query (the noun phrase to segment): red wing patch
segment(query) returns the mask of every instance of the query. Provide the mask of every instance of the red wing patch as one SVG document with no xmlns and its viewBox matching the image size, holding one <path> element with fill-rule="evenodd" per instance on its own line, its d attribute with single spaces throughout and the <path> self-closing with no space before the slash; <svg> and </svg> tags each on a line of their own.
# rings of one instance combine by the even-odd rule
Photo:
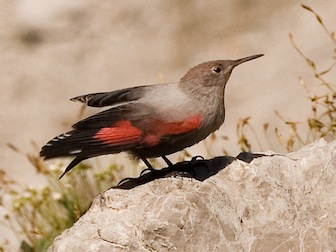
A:
<svg viewBox="0 0 336 252">
<path fill-rule="evenodd" d="M 101 129 L 96 133 L 94 137 L 107 144 L 116 145 L 120 145 L 134 143 L 138 142 L 143 144 L 148 147 L 158 145 L 162 136 L 171 135 L 178 135 L 182 134 L 187 133 L 196 129 L 200 126 L 201 122 L 200 116 L 196 116 L 188 118 L 184 121 L 180 122 L 172 122 L 152 121 L 153 129 L 148 132 L 144 132 L 140 129 L 132 125 L 130 121 L 125 120 L 117 122 L 117 123 L 110 127 L 105 127 Z"/>
<path fill-rule="evenodd" d="M 184 121 L 180 122 L 164 122 L 158 123 L 155 132 L 159 135 L 177 135 L 186 133 L 192 131 L 196 129 L 200 126 L 201 122 L 201 120 L 200 116 L 196 116 L 188 118 Z"/>
<path fill-rule="evenodd" d="M 113 127 L 106 127 L 101 129 L 96 133 L 94 137 L 108 144 L 118 145 L 127 144 L 138 141 L 142 134 L 142 131 L 138 128 L 132 125 L 130 121 L 125 120 L 117 122 Z"/>
<path fill-rule="evenodd" d="M 155 129 L 152 134 L 146 135 L 143 140 L 144 143 L 148 146 L 154 146 L 160 143 L 160 137 L 168 135 L 178 135 L 182 134 L 187 133 L 196 129 L 200 126 L 201 122 L 201 117 L 199 116 L 195 116 L 193 117 L 188 118 L 184 121 L 180 122 L 159 122 L 157 121 L 152 124 L 156 125 Z"/>
</svg>

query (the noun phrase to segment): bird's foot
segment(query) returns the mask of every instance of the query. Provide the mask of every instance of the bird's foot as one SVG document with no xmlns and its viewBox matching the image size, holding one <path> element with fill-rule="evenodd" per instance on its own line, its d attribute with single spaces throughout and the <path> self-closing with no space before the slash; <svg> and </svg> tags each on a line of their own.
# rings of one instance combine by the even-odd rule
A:
<svg viewBox="0 0 336 252">
<path fill-rule="evenodd" d="M 151 167 L 152 168 L 147 168 L 141 171 L 140 176 L 141 176 L 149 172 L 153 173 L 151 174 L 155 174 L 159 171 L 155 169 Z"/>
<path fill-rule="evenodd" d="M 196 161 L 203 160 L 205 160 L 205 158 L 199 155 L 198 156 L 192 157 L 191 161 L 192 163 Z"/>
<path fill-rule="evenodd" d="M 130 181 L 136 181 L 136 178 L 126 178 L 122 179 L 122 180 L 118 182 L 117 187 L 119 187 L 125 183 L 129 182 Z"/>
<path fill-rule="evenodd" d="M 205 163 L 205 158 L 199 155 L 194 157 L 193 157 L 190 162 L 191 167 L 192 166 L 196 166 L 196 164 L 199 168 L 201 166 L 205 167 L 208 172 L 210 171 L 210 169 L 207 162 L 206 161 Z M 203 160 L 204 162 L 202 162 Z"/>
</svg>

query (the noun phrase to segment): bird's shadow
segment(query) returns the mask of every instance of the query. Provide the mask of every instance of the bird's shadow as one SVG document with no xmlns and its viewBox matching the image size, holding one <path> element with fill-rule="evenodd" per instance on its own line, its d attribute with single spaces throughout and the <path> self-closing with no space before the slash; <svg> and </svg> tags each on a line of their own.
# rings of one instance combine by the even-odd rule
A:
<svg viewBox="0 0 336 252">
<path fill-rule="evenodd" d="M 156 179 L 167 177 L 186 177 L 195 179 L 199 181 L 203 181 L 208 178 L 216 174 L 223 169 L 236 160 L 240 160 L 249 163 L 254 159 L 260 157 L 269 156 L 264 154 L 256 154 L 248 152 L 242 152 L 236 157 L 228 156 L 224 156 L 216 157 L 212 159 L 206 160 L 199 156 L 194 157 L 191 161 L 185 161 L 177 163 L 172 166 L 164 168 L 160 170 L 156 170 L 152 171 L 147 169 L 142 172 L 139 177 L 135 178 L 126 178 L 120 181 L 117 186 L 111 187 L 118 189 L 131 189 L 135 187 L 152 181 Z"/>
</svg>

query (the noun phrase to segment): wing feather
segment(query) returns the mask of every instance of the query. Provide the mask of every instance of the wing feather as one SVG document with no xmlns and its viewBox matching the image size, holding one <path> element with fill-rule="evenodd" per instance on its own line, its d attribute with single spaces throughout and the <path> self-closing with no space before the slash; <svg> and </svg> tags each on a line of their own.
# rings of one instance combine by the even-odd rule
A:
<svg viewBox="0 0 336 252">
<path fill-rule="evenodd" d="M 85 103 L 89 106 L 94 107 L 99 107 L 112 106 L 133 101 L 135 101 L 141 98 L 146 89 L 150 88 L 152 86 L 137 86 L 139 87 L 135 87 L 127 88 L 110 92 L 106 92 L 94 93 L 78 96 L 71 99 L 69 100 L 74 101 L 78 101 L 84 103 Z"/>
</svg>

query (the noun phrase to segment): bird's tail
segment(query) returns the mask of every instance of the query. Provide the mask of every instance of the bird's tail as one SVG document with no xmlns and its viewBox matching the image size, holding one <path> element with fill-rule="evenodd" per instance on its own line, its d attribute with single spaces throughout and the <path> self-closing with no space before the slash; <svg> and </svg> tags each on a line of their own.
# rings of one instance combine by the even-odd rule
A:
<svg viewBox="0 0 336 252">
<path fill-rule="evenodd" d="M 60 135 L 51 140 L 44 146 L 42 148 L 40 152 L 40 156 L 45 158 L 43 159 L 48 159 L 60 157 L 65 157 L 78 156 L 82 152 L 84 148 L 87 149 L 88 147 L 92 148 L 96 145 L 94 141 L 89 139 L 92 139 L 95 133 L 96 132 L 84 131 L 73 130 L 66 133 Z"/>
<path fill-rule="evenodd" d="M 79 130 L 76 129 L 60 135 L 56 137 L 43 146 L 40 152 L 40 156 L 45 159 L 49 159 L 61 157 L 76 157 L 68 166 L 65 171 L 60 178 L 66 173 L 79 163 L 84 160 L 92 157 L 100 155 L 118 153 L 126 150 L 130 148 L 135 144 L 131 143 L 123 143 L 109 144 L 105 143 L 96 137 L 97 129 L 85 130 Z"/>
</svg>

